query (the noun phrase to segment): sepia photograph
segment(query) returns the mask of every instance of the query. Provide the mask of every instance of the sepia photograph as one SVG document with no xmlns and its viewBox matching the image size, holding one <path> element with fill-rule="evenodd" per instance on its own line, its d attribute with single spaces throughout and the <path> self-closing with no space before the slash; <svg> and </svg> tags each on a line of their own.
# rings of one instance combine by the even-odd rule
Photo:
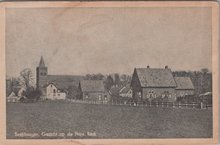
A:
<svg viewBox="0 0 220 145">
<path fill-rule="evenodd" d="M 212 140 L 217 132 L 214 131 L 216 126 L 215 119 L 217 106 L 216 83 L 218 76 L 218 72 L 216 64 L 218 49 L 214 48 L 217 39 L 212 31 L 218 27 L 214 24 L 213 18 L 219 19 L 214 15 L 213 8 L 217 9 L 216 3 L 196 3 L 190 6 L 190 2 L 182 6 L 171 2 L 165 5 L 129 2 L 125 3 L 121 2 L 108 6 L 101 2 L 91 3 L 76 3 L 72 2 L 68 5 L 57 2 L 53 5 L 48 2 L 50 6 L 33 5 L 29 4 L 22 6 L 18 4 L 5 6 L 4 13 L 5 23 L 5 96 L 3 96 L 5 104 L 6 134 L 6 140 L 42 140 L 49 139 L 54 141 L 59 140 L 78 139 L 82 140 L 93 139 L 203 139 Z"/>
</svg>

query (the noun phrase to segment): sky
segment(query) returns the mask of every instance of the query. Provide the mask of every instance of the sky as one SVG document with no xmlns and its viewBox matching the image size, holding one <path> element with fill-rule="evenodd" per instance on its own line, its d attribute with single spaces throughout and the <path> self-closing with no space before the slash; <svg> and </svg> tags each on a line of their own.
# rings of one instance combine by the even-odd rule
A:
<svg viewBox="0 0 220 145">
<path fill-rule="evenodd" d="M 48 68 L 49 74 L 58 74 L 81 75 L 97 73 L 109 74 L 112 73 L 119 73 L 132 74 L 134 68 L 145 67 L 148 65 L 152 68 L 163 68 L 167 65 L 173 70 L 199 70 L 202 68 L 207 68 L 211 70 L 211 8 L 37 8 L 11 8 L 6 10 L 6 70 L 7 76 L 19 76 L 20 71 L 26 68 L 31 68 L 34 74 L 41 57 L 43 55 L 45 63 Z"/>
</svg>

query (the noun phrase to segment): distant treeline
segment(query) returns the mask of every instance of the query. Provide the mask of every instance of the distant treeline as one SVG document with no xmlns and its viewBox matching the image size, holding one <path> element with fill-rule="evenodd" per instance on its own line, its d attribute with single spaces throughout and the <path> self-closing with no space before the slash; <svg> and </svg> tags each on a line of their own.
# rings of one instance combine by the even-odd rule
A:
<svg viewBox="0 0 220 145">
<path fill-rule="evenodd" d="M 201 94 L 207 92 L 212 92 L 212 73 L 207 69 L 201 69 L 201 71 L 174 71 L 173 74 L 174 76 L 181 77 L 190 77 L 194 86 L 195 90 L 196 95 L 197 94 Z"/>
</svg>

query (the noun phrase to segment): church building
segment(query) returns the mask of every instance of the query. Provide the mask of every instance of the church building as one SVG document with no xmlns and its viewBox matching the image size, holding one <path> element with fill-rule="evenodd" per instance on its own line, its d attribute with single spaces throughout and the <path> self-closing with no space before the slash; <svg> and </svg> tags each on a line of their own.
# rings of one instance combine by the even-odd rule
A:
<svg viewBox="0 0 220 145">
<path fill-rule="evenodd" d="M 64 96 L 62 93 L 64 93 L 66 92 L 68 88 L 73 86 L 78 87 L 80 81 L 83 80 L 84 80 L 84 76 L 70 75 L 52 75 L 48 74 L 48 69 L 44 62 L 44 60 L 42 56 L 41 57 L 40 62 L 38 67 L 36 69 L 36 80 L 37 88 L 41 90 L 43 98 L 43 99 L 47 99 L 52 98 L 47 95 L 48 94 L 47 89 L 48 91 L 48 86 L 50 86 L 52 85 L 56 87 L 57 88 L 55 89 L 60 91 L 58 92 Z M 58 97 L 53 97 L 56 98 L 60 98 Z M 54 91 L 56 92 L 58 91 Z"/>
</svg>

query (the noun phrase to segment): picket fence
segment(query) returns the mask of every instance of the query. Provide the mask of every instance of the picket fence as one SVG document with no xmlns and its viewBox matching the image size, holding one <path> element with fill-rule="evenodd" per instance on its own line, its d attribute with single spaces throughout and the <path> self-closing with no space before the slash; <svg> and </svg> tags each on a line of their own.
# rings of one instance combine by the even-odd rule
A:
<svg viewBox="0 0 220 145">
<path fill-rule="evenodd" d="M 203 109 L 212 107 L 212 105 L 209 105 L 202 102 L 198 103 L 199 102 L 191 103 L 186 103 L 170 102 L 144 102 L 146 103 L 140 102 L 132 102 L 116 101 L 108 101 L 110 102 L 105 101 L 89 100 L 68 100 L 74 103 L 92 104 L 94 104 L 101 105 L 99 104 L 108 105 L 114 105 L 127 106 L 131 106 L 150 107 L 154 107 L 171 108 L 196 108 Z"/>
</svg>

